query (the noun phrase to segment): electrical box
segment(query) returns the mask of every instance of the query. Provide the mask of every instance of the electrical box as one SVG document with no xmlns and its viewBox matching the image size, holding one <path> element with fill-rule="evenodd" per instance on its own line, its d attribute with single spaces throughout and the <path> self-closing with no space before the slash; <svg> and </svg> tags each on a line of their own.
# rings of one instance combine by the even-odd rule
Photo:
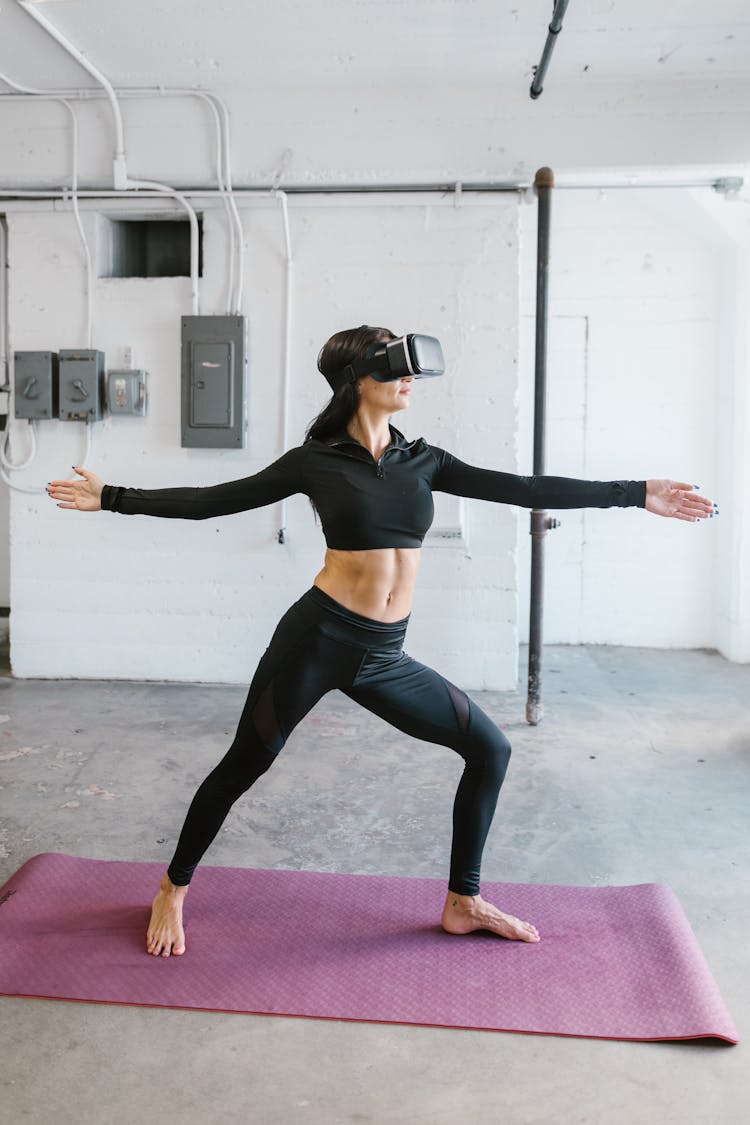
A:
<svg viewBox="0 0 750 1125">
<path fill-rule="evenodd" d="M 145 416 L 146 410 L 146 371 L 128 369 L 126 370 L 112 370 L 107 373 L 107 407 L 112 415 L 124 415 Z"/>
<path fill-rule="evenodd" d="M 56 353 L 48 351 L 25 351 L 14 353 L 15 391 L 15 417 L 19 419 L 56 419 L 58 411 L 58 357 Z"/>
<path fill-rule="evenodd" d="M 182 446 L 208 448 L 244 448 L 246 437 L 246 319 L 242 317 L 218 316 L 214 317 L 182 317 Z"/>
<path fill-rule="evenodd" d="M 101 351 L 86 349 L 70 349 L 59 351 L 59 418 L 63 420 L 73 420 L 91 422 L 101 420 L 104 392 L 104 372 L 105 356 Z"/>
</svg>

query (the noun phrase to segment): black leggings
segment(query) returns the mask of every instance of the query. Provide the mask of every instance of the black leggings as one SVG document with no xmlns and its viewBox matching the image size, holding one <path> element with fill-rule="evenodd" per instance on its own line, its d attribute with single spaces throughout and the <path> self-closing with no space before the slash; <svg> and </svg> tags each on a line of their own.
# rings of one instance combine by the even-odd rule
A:
<svg viewBox="0 0 750 1125">
<path fill-rule="evenodd" d="M 510 755 L 510 745 L 501 731 L 467 695 L 437 673 L 404 654 L 402 647 L 408 619 L 387 624 L 353 613 L 314 586 L 281 619 L 254 676 L 234 741 L 225 756 L 199 787 L 189 809 L 168 874 L 173 884 L 187 885 L 199 861 L 217 833 L 234 802 L 269 768 L 293 729 L 325 693 L 335 688 L 410 736 L 452 748 L 466 761 L 455 799 L 449 889 L 459 894 L 478 895 L 481 857 Z"/>
</svg>

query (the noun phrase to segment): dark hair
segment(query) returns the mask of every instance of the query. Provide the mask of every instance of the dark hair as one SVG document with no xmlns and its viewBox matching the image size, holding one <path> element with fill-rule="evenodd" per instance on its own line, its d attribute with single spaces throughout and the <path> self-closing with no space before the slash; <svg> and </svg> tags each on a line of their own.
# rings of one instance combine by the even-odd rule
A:
<svg viewBox="0 0 750 1125">
<path fill-rule="evenodd" d="M 318 370 L 335 385 L 335 376 L 354 360 L 364 358 L 374 344 L 384 343 L 397 338 L 389 329 L 363 325 L 358 328 L 339 331 L 333 335 L 322 348 L 318 357 Z M 310 424 L 306 433 L 306 440 L 312 438 L 323 441 L 348 425 L 358 408 L 360 400 L 359 381 L 344 383 L 335 390 L 332 397 L 322 411 Z"/>
</svg>

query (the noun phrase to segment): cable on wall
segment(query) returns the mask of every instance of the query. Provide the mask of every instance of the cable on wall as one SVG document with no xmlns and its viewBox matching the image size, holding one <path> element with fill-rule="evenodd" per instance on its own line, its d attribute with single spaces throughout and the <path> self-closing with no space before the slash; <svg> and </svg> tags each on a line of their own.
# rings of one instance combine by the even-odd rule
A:
<svg viewBox="0 0 750 1125">
<path fill-rule="evenodd" d="M 145 180 L 132 180 L 128 179 L 128 187 L 136 190 L 145 189 L 174 198 L 186 211 L 189 217 L 191 234 L 190 241 L 190 268 L 192 315 L 199 315 L 200 308 L 199 281 L 199 230 L 197 216 L 195 211 L 185 196 L 175 189 L 155 181 Z"/>
<path fill-rule="evenodd" d="M 72 186 L 71 197 L 72 207 L 80 239 L 83 249 L 86 266 L 87 308 L 87 345 L 88 349 L 93 349 L 93 292 L 94 288 L 92 256 L 83 226 L 78 205 L 78 124 L 75 112 L 71 104 L 65 99 L 59 99 L 70 113 L 72 128 Z"/>
<path fill-rule="evenodd" d="M 192 311 L 195 316 L 199 311 L 198 250 L 198 229 L 197 216 L 186 198 L 178 190 L 155 181 L 145 180 L 132 180 L 128 178 L 124 145 L 124 134 L 121 110 L 113 87 L 104 74 L 86 59 L 84 55 L 48 20 L 37 12 L 30 0 L 17 0 L 18 4 L 77 62 L 102 86 L 110 100 L 114 114 L 116 137 L 116 148 L 113 165 L 113 180 L 115 190 L 141 189 L 146 188 L 172 197 L 185 208 L 188 214 L 191 232 L 190 268 Z M 225 150 L 225 168 L 219 178 L 219 190 L 223 188 L 222 179 L 228 180 L 231 193 L 231 167 Z M 240 269 L 236 292 L 236 304 L 241 301 L 242 286 Z M 228 124 L 228 113 L 224 105 L 225 120 Z M 238 253 L 241 262 L 241 248 L 238 248 Z"/>
<path fill-rule="evenodd" d="M 232 189 L 232 164 L 229 155 L 229 114 L 224 100 L 212 91 L 179 87 L 172 89 L 143 87 L 117 91 L 118 98 L 150 99 L 155 98 L 197 98 L 208 106 L 214 122 L 216 146 L 216 175 L 218 191 L 223 200 L 227 219 L 228 247 L 226 313 L 230 316 L 239 314 L 243 291 L 237 299 L 235 274 L 236 262 L 240 258 L 240 273 L 243 268 L 244 232 Z M 0 79 L 19 94 L 0 93 L 0 100 L 23 100 L 27 96 L 32 100 L 64 100 L 88 101 L 106 97 L 102 90 L 85 89 L 41 90 L 21 83 L 0 72 Z M 112 197 L 125 199 L 128 189 L 111 193 Z"/>
<path fill-rule="evenodd" d="M 189 88 L 146 88 L 117 89 L 117 96 L 122 99 L 149 99 L 163 97 L 193 97 L 205 103 L 211 112 L 215 130 L 217 187 L 226 211 L 229 250 L 227 269 L 227 286 L 226 309 L 228 315 L 239 315 L 241 310 L 244 249 L 244 232 L 231 183 L 230 128 L 228 109 L 223 99 L 213 92 Z M 21 84 L 0 71 L 0 81 L 16 90 L 19 94 L 0 94 L 0 101 L 22 99 L 27 95 L 38 100 L 95 100 L 106 96 L 105 92 L 95 89 L 57 89 L 45 90 Z M 122 192 L 111 193 L 120 199 L 128 191 L 126 187 Z"/>
<path fill-rule="evenodd" d="M 244 278 L 244 233 L 232 186 L 232 179 L 228 108 L 224 100 L 212 92 L 210 96 L 214 98 L 222 114 L 225 132 L 224 141 L 224 157 L 225 161 L 224 176 L 230 207 L 235 225 L 237 257 L 237 286 L 234 305 L 234 314 L 241 315 Z"/>
<path fill-rule="evenodd" d="M 7 342 L 8 332 L 7 300 L 0 312 L 4 319 L 3 339 L 6 352 L 3 361 L 4 369 L 8 375 L 9 408 L 7 429 L 0 447 L 0 465 L 3 469 L 2 478 L 12 490 L 34 494 L 44 494 L 44 488 L 20 486 L 7 476 L 7 472 L 24 470 L 33 463 L 37 450 L 37 442 L 34 422 L 30 420 L 26 428 L 30 441 L 29 453 L 23 462 L 13 462 L 10 450 L 11 428 L 15 420 L 13 407 L 15 392 L 14 367 L 11 350 Z M 93 330 L 93 270 L 92 257 L 81 219 L 78 203 L 78 124 L 74 109 L 66 99 L 59 97 L 50 98 L 62 104 L 70 114 L 72 129 L 71 133 L 72 167 L 71 181 L 72 187 L 72 206 L 77 228 L 84 252 L 87 275 L 87 333 L 88 347 L 92 348 Z M 91 435 L 89 424 L 84 422 L 86 439 L 84 456 L 80 463 L 84 467 L 90 455 Z M 5 259 L 4 242 L 1 242 L 3 270 Z M 5 232 L 3 227 L 2 235 L 4 241 Z"/>
</svg>

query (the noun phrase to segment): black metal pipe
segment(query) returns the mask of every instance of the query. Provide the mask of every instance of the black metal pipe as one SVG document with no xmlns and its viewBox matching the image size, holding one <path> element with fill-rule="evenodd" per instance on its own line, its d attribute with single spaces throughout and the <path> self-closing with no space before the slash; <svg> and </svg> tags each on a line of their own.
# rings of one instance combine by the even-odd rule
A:
<svg viewBox="0 0 750 1125">
<path fill-rule="evenodd" d="M 551 197 L 554 186 L 554 172 L 547 167 L 537 170 L 534 185 L 538 200 L 536 303 L 534 423 L 533 475 L 543 475 L 545 466 L 545 428 L 549 250 Z M 531 552 L 531 578 L 529 632 L 529 650 L 526 719 L 529 724 L 537 725 L 543 714 L 541 698 L 542 677 L 544 541 L 548 529 L 558 523 L 549 519 L 545 511 L 533 510 L 530 516 Z"/>
<path fill-rule="evenodd" d="M 530 90 L 531 99 L 536 99 L 541 95 L 545 76 L 556 43 L 556 39 L 562 28 L 562 21 L 565 15 L 569 0 L 555 0 L 552 20 L 548 28 L 548 34 L 539 65 L 536 69 L 535 74 Z"/>
</svg>

